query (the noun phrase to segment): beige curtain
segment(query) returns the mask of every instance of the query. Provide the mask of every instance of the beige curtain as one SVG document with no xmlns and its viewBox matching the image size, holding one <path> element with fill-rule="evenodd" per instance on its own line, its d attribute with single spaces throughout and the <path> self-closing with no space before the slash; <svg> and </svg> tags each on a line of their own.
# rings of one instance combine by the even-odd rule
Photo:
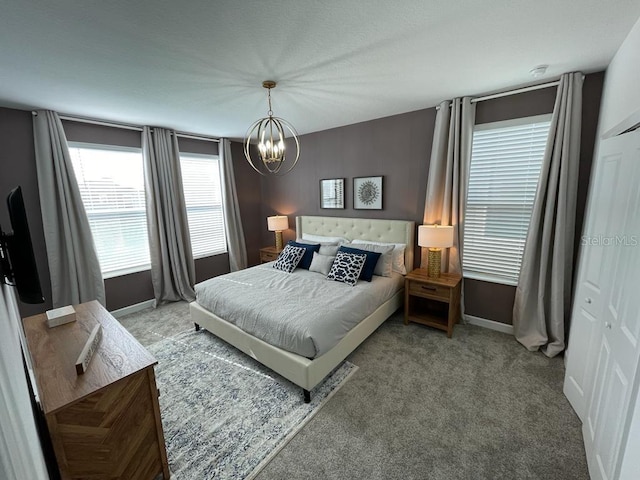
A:
<svg viewBox="0 0 640 480">
<path fill-rule="evenodd" d="M 179 159 L 179 151 L 177 138 L 174 132 L 165 129 L 144 127 L 143 134 L 143 153 L 147 210 L 147 219 L 151 261 L 152 281 L 156 306 L 164 302 L 181 300 L 192 301 L 196 298 L 193 286 L 195 282 L 195 268 L 190 239 Z"/>
<path fill-rule="evenodd" d="M 550 129 L 524 252 L 513 312 L 513 323 L 516 339 L 531 351 L 542 350 L 545 355 L 552 357 L 565 350 L 565 338 L 569 322 L 572 279 L 576 205 L 580 147 L 582 91 L 583 76 L 580 72 L 562 75 L 558 89 Z"/>
<path fill-rule="evenodd" d="M 440 103 L 437 113 L 429 168 L 423 224 L 454 225 L 454 247 L 443 250 L 443 270 L 448 272 L 462 274 L 464 216 L 475 114 L 475 104 L 471 103 L 470 96 Z M 422 251 L 421 264 L 423 268 L 427 266 L 426 249 Z"/>
<path fill-rule="evenodd" d="M 237 194 L 233 164 L 229 139 L 225 138 L 221 140 L 220 152 L 222 171 L 222 186 L 223 206 L 230 266 L 231 272 L 247 268 L 247 254 L 245 241 Z"/>
<path fill-rule="evenodd" d="M 58 114 L 52 111 L 39 110 L 33 120 L 36 163 L 41 209 L 52 290 L 52 302 L 54 308 L 96 300 L 105 305 L 105 293 L 102 275 L 90 227 L 73 168 L 63 127 Z"/>
</svg>

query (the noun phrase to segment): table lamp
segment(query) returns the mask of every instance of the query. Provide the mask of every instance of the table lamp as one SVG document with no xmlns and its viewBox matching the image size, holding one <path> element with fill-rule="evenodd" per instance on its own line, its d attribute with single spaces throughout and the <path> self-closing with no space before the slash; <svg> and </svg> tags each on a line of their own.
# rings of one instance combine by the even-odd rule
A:
<svg viewBox="0 0 640 480">
<path fill-rule="evenodd" d="M 274 216 L 267 217 L 268 229 L 270 231 L 275 231 L 275 238 L 276 242 L 275 246 L 278 251 L 283 250 L 283 240 L 282 231 L 289 229 L 288 221 L 288 217 L 283 215 L 278 215 Z"/>
<path fill-rule="evenodd" d="M 439 277 L 441 272 L 441 249 L 453 246 L 454 233 L 453 226 L 429 225 L 422 225 L 418 227 L 418 244 L 419 246 L 428 248 L 428 276 L 434 278 Z"/>
</svg>

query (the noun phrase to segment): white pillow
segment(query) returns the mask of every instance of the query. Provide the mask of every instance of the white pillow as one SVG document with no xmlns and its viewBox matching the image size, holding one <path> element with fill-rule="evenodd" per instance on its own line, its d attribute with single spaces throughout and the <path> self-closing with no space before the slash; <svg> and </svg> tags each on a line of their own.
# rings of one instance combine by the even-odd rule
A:
<svg viewBox="0 0 640 480">
<path fill-rule="evenodd" d="M 358 244 L 351 243 L 351 247 L 381 254 L 376 264 L 373 274 L 378 276 L 391 277 L 392 273 L 393 255 L 394 245 L 379 245 L 372 243 L 356 243 Z"/>
<path fill-rule="evenodd" d="M 314 241 L 318 243 L 330 243 L 337 244 L 341 242 L 348 242 L 347 238 L 341 237 L 325 236 L 309 234 L 307 233 L 303 233 L 301 238 L 304 240 Z"/>
<path fill-rule="evenodd" d="M 378 242 L 355 239 L 350 243 L 354 244 L 360 244 L 367 243 L 375 245 L 382 245 L 386 246 L 393 245 L 394 247 L 392 254 L 393 259 L 392 262 L 392 270 L 403 275 L 407 274 L 405 263 L 405 253 L 406 243 L 394 243 Z"/>
<path fill-rule="evenodd" d="M 339 246 L 338 242 L 319 242 L 311 240 L 303 239 L 298 239 L 297 242 L 300 243 L 312 245 L 320 245 L 318 252 L 320 255 L 335 256 L 337 253 Z"/>
<path fill-rule="evenodd" d="M 326 276 L 328 274 L 335 259 L 335 256 L 323 255 L 313 251 L 313 258 L 310 266 L 309 271 L 321 273 Z"/>
<path fill-rule="evenodd" d="M 330 256 L 334 256 L 335 257 L 339 248 L 339 245 L 327 244 L 321 244 L 318 253 L 322 255 Z"/>
</svg>

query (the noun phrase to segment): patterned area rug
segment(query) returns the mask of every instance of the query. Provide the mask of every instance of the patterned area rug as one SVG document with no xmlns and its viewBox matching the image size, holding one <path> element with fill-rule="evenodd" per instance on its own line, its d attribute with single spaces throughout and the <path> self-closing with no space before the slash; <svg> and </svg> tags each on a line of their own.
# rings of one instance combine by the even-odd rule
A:
<svg viewBox="0 0 640 480">
<path fill-rule="evenodd" d="M 147 349 L 157 358 L 156 374 L 165 439 L 172 478 L 177 480 L 206 479 L 242 479 L 254 477 L 340 387 L 358 367 L 346 361 L 312 392 L 311 404 L 304 404 L 301 389 L 206 331 L 183 333 L 152 344 Z"/>
</svg>

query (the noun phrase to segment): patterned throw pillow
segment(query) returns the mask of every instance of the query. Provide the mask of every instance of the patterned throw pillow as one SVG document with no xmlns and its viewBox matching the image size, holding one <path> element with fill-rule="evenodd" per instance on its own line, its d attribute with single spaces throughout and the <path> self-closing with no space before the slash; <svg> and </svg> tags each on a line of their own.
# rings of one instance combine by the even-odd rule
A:
<svg viewBox="0 0 640 480">
<path fill-rule="evenodd" d="M 292 240 L 287 242 L 287 245 L 304 248 L 305 249 L 305 253 L 302 258 L 297 267 L 298 268 L 309 269 L 312 261 L 314 252 L 318 252 L 320 248 L 320 244 L 315 244 L 299 243 Z"/>
<path fill-rule="evenodd" d="M 352 286 L 356 284 L 367 258 L 366 254 L 356 254 L 339 251 L 338 252 L 327 277 L 329 279 L 342 282 Z"/>
<path fill-rule="evenodd" d="M 293 245 L 287 245 L 282 251 L 279 256 L 275 263 L 273 264 L 273 268 L 290 273 L 294 270 L 302 258 L 306 251 L 305 248 L 292 246 Z"/>
<path fill-rule="evenodd" d="M 338 252 L 343 251 L 341 252 L 356 254 L 364 254 L 366 257 L 365 264 L 359 276 L 359 278 L 366 281 L 371 282 L 374 271 L 377 263 L 381 254 L 377 252 L 369 251 L 357 248 L 353 248 L 341 245 Z"/>
</svg>

